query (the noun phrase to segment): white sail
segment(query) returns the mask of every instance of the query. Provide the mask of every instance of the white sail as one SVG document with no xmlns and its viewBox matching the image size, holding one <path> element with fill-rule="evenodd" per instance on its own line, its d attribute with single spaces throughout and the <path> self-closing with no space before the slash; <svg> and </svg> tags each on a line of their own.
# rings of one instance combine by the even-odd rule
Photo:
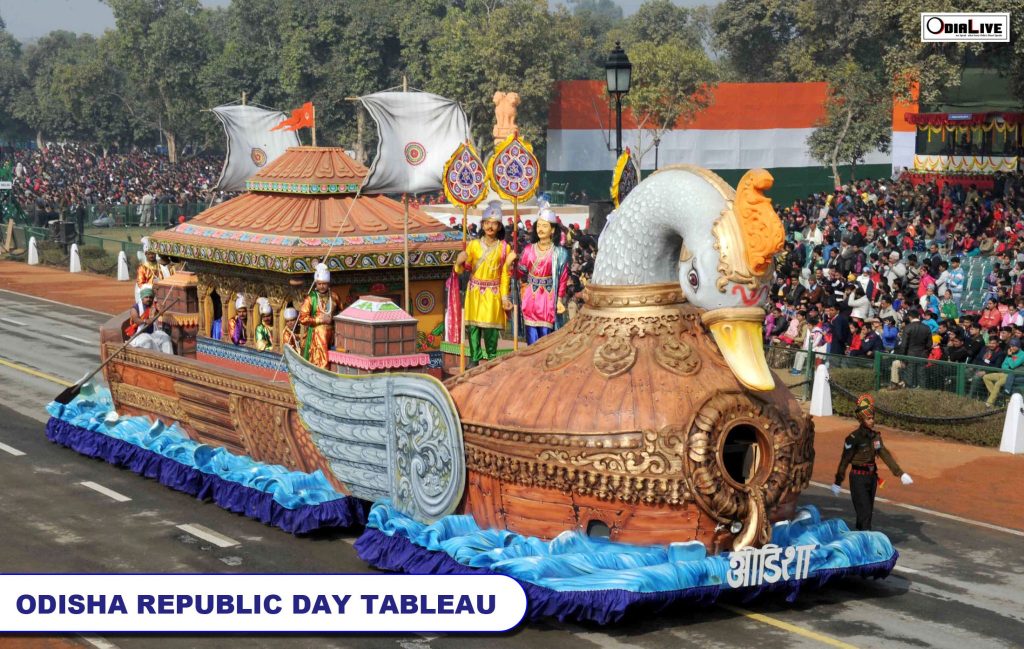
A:
<svg viewBox="0 0 1024 649">
<path fill-rule="evenodd" d="M 363 188 L 363 192 L 382 193 L 418 193 L 442 189 L 443 167 L 456 148 L 471 135 L 466 115 L 457 102 L 434 94 L 418 92 L 381 92 L 361 97 L 361 101 L 378 127 L 378 151 Z"/>
<path fill-rule="evenodd" d="M 237 191 L 244 190 L 245 181 L 255 175 L 261 168 L 281 155 L 290 147 L 301 145 L 296 132 L 283 130 L 275 131 L 269 130 L 288 117 L 284 113 L 254 106 L 240 105 L 226 105 L 211 109 L 222 123 L 227 137 L 227 153 L 221 175 L 215 188 L 226 191 Z"/>
</svg>

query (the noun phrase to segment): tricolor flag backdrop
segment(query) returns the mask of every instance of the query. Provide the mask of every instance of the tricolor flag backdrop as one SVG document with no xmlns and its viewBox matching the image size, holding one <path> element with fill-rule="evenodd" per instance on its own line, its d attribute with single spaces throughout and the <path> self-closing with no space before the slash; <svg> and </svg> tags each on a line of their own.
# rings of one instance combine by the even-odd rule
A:
<svg viewBox="0 0 1024 649">
<path fill-rule="evenodd" d="M 664 133 L 657 151 L 658 167 L 685 162 L 709 168 L 734 185 L 749 168 L 767 168 L 776 179 L 770 194 L 776 202 L 787 202 L 814 192 L 827 190 L 832 183 L 831 171 L 811 157 L 806 140 L 825 113 L 827 83 L 803 83 L 721 83 L 713 92 L 713 104 L 689 123 Z M 570 195 L 584 189 L 591 198 L 606 198 L 615 161 L 615 112 L 610 110 L 604 81 L 561 81 L 549 112 L 546 184 L 568 182 Z M 623 147 L 630 147 L 636 154 L 645 151 L 640 164 L 645 175 L 656 168 L 650 130 L 641 133 L 630 110 L 623 109 Z M 891 155 L 874 151 L 856 169 L 856 178 L 887 177 L 893 172 Z M 849 167 L 839 167 L 844 180 L 849 177 Z"/>
</svg>

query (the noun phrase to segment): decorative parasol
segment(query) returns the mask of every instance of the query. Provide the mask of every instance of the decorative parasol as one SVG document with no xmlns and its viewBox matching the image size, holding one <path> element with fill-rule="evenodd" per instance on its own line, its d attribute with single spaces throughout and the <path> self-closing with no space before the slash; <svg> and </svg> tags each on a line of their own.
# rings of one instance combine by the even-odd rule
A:
<svg viewBox="0 0 1024 649">
<path fill-rule="evenodd" d="M 518 208 L 519 202 L 528 199 L 534 195 L 538 187 L 540 172 L 539 161 L 533 153 L 532 145 L 520 139 L 517 129 L 498 146 L 488 163 L 488 174 L 490 185 L 501 198 L 511 201 L 514 209 L 513 248 L 518 255 L 518 231 L 520 219 Z M 514 349 L 518 350 L 518 306 L 519 301 L 518 288 L 513 280 L 512 300 L 513 304 L 513 327 Z"/>
<path fill-rule="evenodd" d="M 458 147 L 444 166 L 443 179 L 444 194 L 450 203 L 460 205 L 463 211 L 462 225 L 463 235 L 463 250 L 466 249 L 468 236 L 467 229 L 468 210 L 481 202 L 486 196 L 487 171 L 484 163 L 468 139 Z M 458 278 L 453 267 L 453 272 L 447 283 L 448 289 L 448 307 L 446 311 L 446 338 L 452 343 L 457 335 L 460 346 L 460 371 L 465 371 L 465 344 L 463 308 L 459 298 L 460 290 Z"/>
</svg>

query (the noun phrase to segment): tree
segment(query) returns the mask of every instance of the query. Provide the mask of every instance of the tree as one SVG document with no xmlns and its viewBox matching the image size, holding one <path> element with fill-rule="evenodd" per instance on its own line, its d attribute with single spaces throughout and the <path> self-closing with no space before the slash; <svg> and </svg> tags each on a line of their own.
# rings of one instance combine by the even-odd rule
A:
<svg viewBox="0 0 1024 649">
<path fill-rule="evenodd" d="M 76 124 L 57 97 L 61 89 L 54 82 L 53 68 L 68 58 L 67 54 L 76 48 L 78 38 L 75 34 L 65 31 L 52 31 L 24 50 L 21 61 L 25 84 L 18 93 L 12 106 L 14 115 L 26 124 L 35 132 L 38 146 L 42 147 L 44 135 L 57 138 L 70 138 L 76 136 Z"/>
<path fill-rule="evenodd" d="M 830 81 L 828 97 L 826 103 L 826 118 L 810 136 L 807 143 L 812 156 L 823 164 L 830 166 L 836 187 L 843 184 L 837 167 L 841 164 L 848 164 L 854 168 L 873 150 L 888 151 L 891 139 L 891 101 L 879 101 L 878 92 L 880 81 L 878 75 L 864 69 L 852 59 L 847 59 L 835 67 Z"/>
<path fill-rule="evenodd" d="M 631 90 L 624 98 L 637 119 L 640 138 L 635 152 L 640 160 L 667 131 L 690 120 L 711 103 L 711 91 L 716 82 L 717 74 L 715 66 L 702 51 L 676 40 L 663 43 L 644 41 L 632 44 L 629 54 L 633 67 Z"/>
<path fill-rule="evenodd" d="M 202 19 L 198 0 L 106 0 L 113 10 L 116 26 L 115 46 L 116 65 L 125 72 L 126 86 L 121 99 L 133 122 L 147 127 L 159 129 L 166 142 L 169 160 L 173 163 L 178 160 L 178 141 L 201 132 L 200 110 L 204 107 L 200 91 L 200 73 L 209 56 L 210 42 L 209 24 Z"/>
<path fill-rule="evenodd" d="M 928 11 L 943 12 L 1010 12 L 1010 43 L 979 43 L 975 42 L 937 43 L 923 43 L 920 38 L 920 3 L 909 0 L 868 0 L 865 6 L 875 20 L 876 29 L 887 36 L 888 45 L 884 50 L 884 64 L 895 91 L 906 99 L 908 93 L 908 80 L 917 81 L 920 87 L 920 98 L 923 103 L 936 103 L 945 88 L 958 86 L 967 53 L 1010 76 L 1016 97 L 1024 98 L 1024 24 L 1024 17 L 1019 0 L 945 0 L 928 4 Z"/>
<path fill-rule="evenodd" d="M 493 96 L 496 91 L 516 91 L 521 97 L 517 120 L 520 133 L 539 150 L 543 149 L 548 107 L 563 65 L 571 56 L 574 38 L 564 27 L 570 17 L 563 11 L 550 14 L 545 0 L 511 0 L 494 2 L 468 1 L 464 8 L 453 7 L 447 12 L 430 44 L 430 56 L 409 62 L 414 80 L 424 79 L 424 89 L 458 100 L 468 115 L 477 145 L 483 152 L 491 148 L 494 109 Z"/>
<path fill-rule="evenodd" d="M 21 44 L 6 30 L 5 24 L 0 17 L 0 132 L 9 133 L 20 130 L 24 125 L 13 117 L 15 100 L 25 85 L 25 81 L 20 59 L 22 54 Z"/>
<path fill-rule="evenodd" d="M 53 66 L 52 75 L 55 99 L 75 123 L 75 139 L 99 145 L 105 157 L 111 146 L 131 142 L 133 131 L 120 97 L 125 94 L 123 73 L 113 63 L 113 34 L 109 32 L 98 40 L 86 35 L 79 37 L 75 47 Z"/>
<path fill-rule="evenodd" d="M 726 53 L 726 65 L 734 70 L 738 79 L 744 81 L 798 81 L 789 67 L 783 54 L 796 38 L 796 5 L 799 0 L 725 0 L 714 11 L 713 20 L 716 46 Z"/>
</svg>

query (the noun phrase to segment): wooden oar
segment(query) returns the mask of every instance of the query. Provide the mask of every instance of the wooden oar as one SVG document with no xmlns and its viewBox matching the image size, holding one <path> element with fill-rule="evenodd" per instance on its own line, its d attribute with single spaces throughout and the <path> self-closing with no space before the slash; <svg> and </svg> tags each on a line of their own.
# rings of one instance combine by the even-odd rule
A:
<svg viewBox="0 0 1024 649">
<path fill-rule="evenodd" d="M 147 322 L 140 326 L 137 330 L 127 341 L 96 368 L 89 373 L 75 384 L 67 388 L 58 395 L 54 400 L 58 403 L 66 405 L 78 395 L 85 383 L 99 372 L 112 360 L 125 349 L 142 333 L 158 319 L 163 313 L 162 309 Z M 181 298 L 175 298 L 170 304 L 161 308 L 169 309 L 179 302 Z"/>
</svg>

